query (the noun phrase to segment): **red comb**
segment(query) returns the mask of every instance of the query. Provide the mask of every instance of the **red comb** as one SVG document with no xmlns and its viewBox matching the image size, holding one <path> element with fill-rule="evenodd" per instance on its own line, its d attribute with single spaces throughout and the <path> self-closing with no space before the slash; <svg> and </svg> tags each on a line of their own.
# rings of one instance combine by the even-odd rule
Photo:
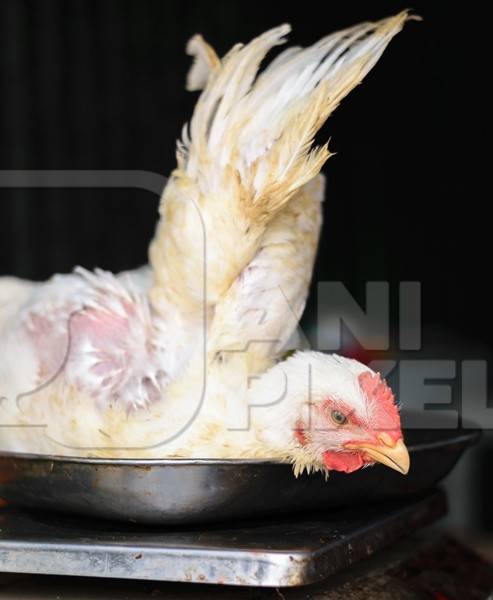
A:
<svg viewBox="0 0 493 600">
<path fill-rule="evenodd" d="M 359 383 L 363 392 L 366 396 L 373 408 L 371 424 L 375 431 L 384 431 L 396 441 L 402 437 L 399 412 L 394 400 L 394 395 L 384 379 L 382 379 L 379 373 L 374 373 L 368 371 L 361 373 L 358 377 Z"/>
<path fill-rule="evenodd" d="M 371 413 L 372 414 L 371 425 L 376 432 L 384 431 L 395 441 L 402 438 L 399 412 L 394 400 L 394 395 L 384 379 L 382 379 L 379 373 L 374 373 L 367 371 L 360 374 L 358 378 L 362 391 L 366 396 L 372 408 Z"/>
<path fill-rule="evenodd" d="M 394 412 L 397 410 L 395 405 L 394 398 L 392 391 L 384 379 L 382 379 L 379 373 L 372 373 L 368 371 L 361 373 L 358 377 L 359 383 L 363 391 L 369 400 L 372 400 L 379 405 L 389 409 L 392 408 Z"/>
</svg>

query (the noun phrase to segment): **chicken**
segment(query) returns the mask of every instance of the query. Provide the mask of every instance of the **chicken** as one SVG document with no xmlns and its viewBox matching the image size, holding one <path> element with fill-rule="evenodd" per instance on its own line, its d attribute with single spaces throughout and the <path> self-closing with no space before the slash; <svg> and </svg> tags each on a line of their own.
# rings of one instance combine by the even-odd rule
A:
<svg viewBox="0 0 493 600">
<path fill-rule="evenodd" d="M 259 75 L 258 68 L 269 49 L 284 42 L 289 26 L 274 28 L 245 45 L 236 45 L 222 60 L 200 36 L 193 37 L 187 50 L 196 58 L 187 82 L 189 89 L 203 89 L 190 123 L 178 145 L 178 164 L 164 191 L 160 207 L 161 219 L 150 249 L 150 268 L 117 276 L 101 271 L 91 273 L 81 268 L 41 285 L 8 279 L 0 280 L 0 415 L 0 446 L 3 450 L 82 456 L 131 457 L 264 458 L 292 462 L 296 475 L 304 470 L 352 471 L 377 461 L 406 474 L 409 464 L 394 396 L 382 377 L 357 361 L 315 352 L 298 352 L 283 361 L 282 353 L 303 312 L 319 236 L 324 185 L 320 170 L 330 154 L 326 146 L 312 148 L 315 134 L 345 95 L 360 83 L 410 15 L 404 12 L 376 23 L 365 23 L 328 36 L 307 49 L 293 48 L 284 51 Z"/>
</svg>

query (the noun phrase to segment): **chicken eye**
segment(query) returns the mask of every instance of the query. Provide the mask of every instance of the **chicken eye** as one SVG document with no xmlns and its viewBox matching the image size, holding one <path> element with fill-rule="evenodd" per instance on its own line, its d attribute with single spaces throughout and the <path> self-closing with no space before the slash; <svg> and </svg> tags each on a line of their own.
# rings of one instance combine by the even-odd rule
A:
<svg viewBox="0 0 493 600">
<path fill-rule="evenodd" d="M 347 417 L 341 412 L 337 410 L 332 410 L 331 413 L 331 417 L 333 421 L 336 425 L 344 425 L 347 421 Z"/>
</svg>

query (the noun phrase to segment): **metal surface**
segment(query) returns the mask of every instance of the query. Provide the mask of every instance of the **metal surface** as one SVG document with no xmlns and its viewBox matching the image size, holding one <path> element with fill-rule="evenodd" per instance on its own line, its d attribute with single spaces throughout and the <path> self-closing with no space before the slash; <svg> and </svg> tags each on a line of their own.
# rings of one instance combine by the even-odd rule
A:
<svg viewBox="0 0 493 600">
<path fill-rule="evenodd" d="M 322 474 L 305 475 L 295 479 L 290 465 L 267 461 L 223 460 L 124 460 L 74 459 L 7 454 L 0 456 L 0 496 L 10 504 L 132 522 L 174 525 L 273 515 L 345 506 L 354 503 L 400 498 L 421 493 L 431 487 L 450 471 L 465 448 L 477 439 L 478 433 L 445 430 L 435 431 L 415 431 L 405 433 L 411 458 L 411 469 L 407 477 L 380 465 L 347 475 L 333 471 L 327 481 Z"/>
<path fill-rule="evenodd" d="M 230 528 L 210 527 L 206 530 L 177 530 L 104 522 L 38 512 L 18 511 L 11 509 L 0 510 L 0 572 L 35 573 L 64 575 L 258 586 L 295 586 L 322 580 L 396 541 L 404 535 L 437 519 L 447 511 L 443 493 L 435 491 L 420 499 L 347 509 L 281 521 L 251 522 Z"/>
</svg>

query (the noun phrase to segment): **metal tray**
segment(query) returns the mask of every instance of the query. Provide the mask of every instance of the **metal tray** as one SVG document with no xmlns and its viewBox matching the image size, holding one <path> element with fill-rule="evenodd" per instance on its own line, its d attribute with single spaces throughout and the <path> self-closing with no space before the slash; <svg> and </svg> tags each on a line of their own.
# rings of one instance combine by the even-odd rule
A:
<svg viewBox="0 0 493 600">
<path fill-rule="evenodd" d="M 182 529 L 108 522 L 30 510 L 9 508 L 0 511 L 0 572 L 43 574 L 218 584 L 279 587 L 304 585 L 322 580 L 373 554 L 442 517 L 446 511 L 445 494 L 435 490 L 422 497 L 411 500 L 373 504 L 303 516 L 250 521 L 232 526 L 224 525 Z M 182 589 L 167 592 L 166 598 L 189 597 Z M 221 593 L 207 589 L 193 597 L 202 598 Z M 224 590 L 223 598 L 237 597 L 231 590 Z M 134 597 L 125 590 L 121 597 Z M 261 597 L 256 594 L 248 594 L 248 598 Z M 80 581 L 71 584 L 78 590 Z"/>
<path fill-rule="evenodd" d="M 0 495 L 8 504 L 130 522 L 169 525 L 178 525 L 277 515 L 338 507 L 376 500 L 391 500 L 419 494 L 430 488 L 451 470 L 466 447 L 478 440 L 479 432 L 470 430 L 410 430 L 404 434 L 411 458 L 411 470 L 406 477 L 380 465 L 349 474 L 333 472 L 326 482 L 322 474 L 304 475 L 296 479 L 290 466 L 266 460 L 192 460 L 185 459 L 151 460 L 125 460 L 84 459 L 5 453 L 0 455 Z"/>
</svg>

